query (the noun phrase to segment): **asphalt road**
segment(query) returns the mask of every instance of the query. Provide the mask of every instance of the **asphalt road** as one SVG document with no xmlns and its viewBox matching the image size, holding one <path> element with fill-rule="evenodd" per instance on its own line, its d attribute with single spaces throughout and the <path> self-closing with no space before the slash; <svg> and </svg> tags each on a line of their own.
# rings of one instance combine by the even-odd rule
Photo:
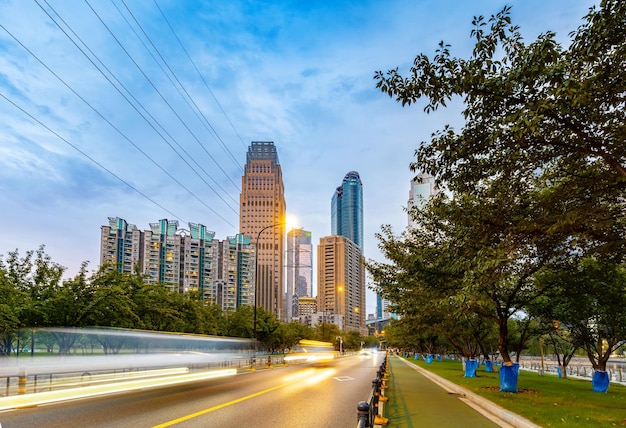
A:
<svg viewBox="0 0 626 428">
<path fill-rule="evenodd" d="M 273 427 L 356 427 L 357 403 L 368 398 L 372 381 L 385 353 L 380 353 L 376 356 L 357 356 L 340 359 L 327 366 L 296 365 L 241 373 L 234 376 L 175 386 L 102 396 L 0 412 L 0 424 L 2 428 L 41 427 L 51 428 L 60 427 L 164 427 L 168 426 L 185 427 L 252 427 L 256 428 Z"/>
</svg>

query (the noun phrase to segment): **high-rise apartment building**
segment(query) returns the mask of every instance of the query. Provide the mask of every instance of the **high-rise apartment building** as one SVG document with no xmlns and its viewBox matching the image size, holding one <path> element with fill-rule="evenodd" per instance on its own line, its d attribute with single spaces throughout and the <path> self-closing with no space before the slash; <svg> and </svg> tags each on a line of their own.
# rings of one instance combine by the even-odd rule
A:
<svg viewBox="0 0 626 428">
<path fill-rule="evenodd" d="M 252 142 L 248 150 L 244 174 L 242 178 L 242 192 L 240 196 L 240 233 L 249 236 L 257 249 L 258 262 L 256 284 L 256 303 L 275 315 L 278 319 L 285 320 L 284 309 L 283 258 L 285 231 L 285 220 L 286 208 L 281 168 L 279 162 L 276 148 L 273 142 Z"/>
<path fill-rule="evenodd" d="M 337 314 L 342 316 L 343 331 L 357 331 L 366 336 L 365 317 L 365 270 L 361 248 L 348 238 L 340 236 L 327 236 L 320 239 L 318 247 L 318 312 L 326 314 Z"/>
<path fill-rule="evenodd" d="M 183 293 L 193 291 L 199 292 L 205 297 L 210 291 L 214 283 L 218 257 L 217 246 L 217 241 L 214 241 L 215 232 L 207 230 L 203 224 L 189 223 L 189 231 L 184 230 L 180 231 L 182 248 L 181 255 L 182 256 L 181 263 L 182 269 L 179 274 L 181 282 L 181 290 Z"/>
<path fill-rule="evenodd" d="M 332 198 L 331 205 L 331 231 L 332 235 L 337 235 L 346 237 L 359 246 L 363 252 L 363 198 L 362 183 L 357 171 L 352 171 L 347 173 L 343 180 L 341 185 L 337 188 Z"/>
<path fill-rule="evenodd" d="M 243 305 L 254 306 L 254 290 L 255 250 L 251 243 L 250 237 L 240 234 L 219 242 L 218 270 L 209 298 L 210 302 L 218 304 L 224 310 L 234 310 Z"/>
<path fill-rule="evenodd" d="M 167 287 L 172 291 L 182 292 L 180 281 L 181 261 L 181 235 L 177 233 L 179 223 L 175 220 L 163 219 L 156 223 L 150 223 L 150 230 L 144 231 L 144 247 L 143 272 L 146 277 L 146 282 L 154 284 L 159 282 Z"/>
<path fill-rule="evenodd" d="M 250 237 L 239 234 L 222 241 L 215 239 L 215 233 L 206 229 L 204 225 L 189 222 L 189 230 L 178 228 L 178 222 L 165 219 L 150 224 L 150 230 L 141 232 L 133 225 L 128 225 L 125 220 L 118 218 L 109 218 L 109 225 L 101 227 L 101 263 L 116 267 L 122 272 L 129 273 L 134 271 L 134 266 L 138 264 L 148 283 L 161 283 L 173 291 L 181 293 L 198 292 L 207 304 L 217 304 L 224 310 L 236 310 L 240 305 L 254 305 L 255 252 Z"/>
<path fill-rule="evenodd" d="M 287 235 L 287 257 L 286 274 L 287 278 L 286 305 L 285 312 L 287 322 L 298 317 L 299 298 L 312 296 L 312 287 L 313 275 L 312 264 L 313 260 L 312 249 L 311 232 L 300 229 L 291 229 Z"/>
<path fill-rule="evenodd" d="M 411 213 L 413 207 L 423 208 L 424 206 L 432 196 L 436 195 L 437 191 L 434 177 L 427 174 L 419 174 L 412 179 L 410 185 L 409 198 L 407 206 L 408 216 L 408 224 L 409 228 L 415 227 L 415 220 Z"/>
<path fill-rule="evenodd" d="M 118 217 L 109 217 L 109 226 L 105 225 L 101 227 L 101 235 L 100 266 L 106 265 L 123 273 L 134 273 L 137 263 L 140 263 L 143 257 L 143 232 L 134 225 L 128 224 L 125 220 Z"/>
</svg>

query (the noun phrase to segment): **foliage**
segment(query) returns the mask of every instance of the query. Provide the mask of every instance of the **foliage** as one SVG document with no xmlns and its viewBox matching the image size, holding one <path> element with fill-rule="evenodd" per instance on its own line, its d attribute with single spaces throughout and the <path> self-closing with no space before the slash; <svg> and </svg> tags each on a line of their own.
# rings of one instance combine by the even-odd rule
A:
<svg viewBox="0 0 626 428">
<path fill-rule="evenodd" d="M 539 287 L 534 277 L 542 270 L 565 271 L 572 260 L 593 256 L 619 264 L 624 260 L 626 163 L 624 108 L 626 104 L 626 37 L 626 1 L 604 0 L 598 9 L 592 8 L 566 48 L 559 46 L 552 31 L 541 35 L 533 43 L 525 44 L 518 27 L 511 23 L 509 6 L 490 18 L 474 17 L 471 36 L 476 42 L 469 58 L 457 58 L 450 54 L 450 46 L 441 41 L 432 59 L 423 54 L 417 56 L 407 78 L 399 74 L 398 69 L 376 73 L 377 87 L 406 106 L 425 98 L 427 114 L 452 102 L 462 101 L 465 124 L 459 132 L 447 125 L 418 147 L 411 169 L 433 175 L 441 192 L 424 207 L 410 211 L 418 226 L 398 239 L 387 226 L 378 237 L 382 252 L 391 263 L 368 263 L 379 292 L 395 304 L 401 315 L 417 321 L 420 328 L 430 316 L 433 323 L 449 318 L 458 321 L 473 314 L 498 324 L 498 351 L 508 363 L 511 348 L 519 355 L 532 333 L 536 321 L 523 316 L 529 306 L 551 292 L 549 282 Z M 611 278 L 603 278 L 595 283 L 600 294 L 613 295 Z M 514 345 L 509 329 L 512 319 L 516 320 L 520 339 Z M 561 288 L 568 297 L 575 298 L 574 290 Z"/>
<path fill-rule="evenodd" d="M 550 286 L 547 302 L 534 310 L 540 311 L 545 318 L 551 318 L 558 326 L 557 331 L 573 345 L 584 349 L 595 370 L 605 370 L 609 358 L 618 348 L 626 343 L 626 267 L 621 264 L 600 261 L 593 258 L 586 258 L 581 260 L 568 270 L 550 271 L 543 272 L 536 280 L 543 286 Z"/>
</svg>

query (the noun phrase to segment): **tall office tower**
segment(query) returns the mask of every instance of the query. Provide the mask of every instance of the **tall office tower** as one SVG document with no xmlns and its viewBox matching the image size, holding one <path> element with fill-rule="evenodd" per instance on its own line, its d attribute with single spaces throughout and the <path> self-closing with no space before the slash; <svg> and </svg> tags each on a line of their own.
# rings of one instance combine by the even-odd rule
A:
<svg viewBox="0 0 626 428">
<path fill-rule="evenodd" d="M 411 209 L 414 207 L 422 208 L 432 196 L 436 195 L 435 178 L 427 174 L 419 174 L 411 180 L 411 185 L 409 194 L 409 198 L 407 206 L 408 216 L 408 224 L 409 228 L 413 228 L 417 225 L 411 213 Z"/>
<path fill-rule="evenodd" d="M 293 229 L 288 232 L 287 239 L 287 280 L 286 303 L 285 313 L 287 322 L 294 318 L 298 317 L 299 297 L 311 297 L 313 276 L 312 265 L 312 251 L 311 232 L 301 229 Z"/>
<path fill-rule="evenodd" d="M 101 226 L 101 235 L 100 266 L 108 265 L 109 269 L 116 269 L 122 273 L 133 273 L 137 264 L 140 263 L 143 257 L 143 233 L 134 225 L 129 225 L 125 220 L 118 217 L 109 217 L 109 226 Z"/>
<path fill-rule="evenodd" d="M 343 319 L 343 331 L 357 331 L 366 336 L 365 315 L 365 269 L 361 250 L 358 245 L 346 237 L 338 236 L 327 236 L 320 239 L 318 247 L 318 312 L 341 315 Z"/>
<path fill-rule="evenodd" d="M 203 224 L 189 223 L 189 231 L 181 231 L 182 258 L 181 282 L 181 290 L 183 293 L 191 291 L 197 291 L 203 296 L 212 287 L 217 267 L 217 247 L 214 241 L 215 232 L 208 231 Z"/>
<path fill-rule="evenodd" d="M 285 320 L 284 311 L 283 258 L 285 230 L 285 218 L 286 208 L 281 168 L 278 159 L 276 148 L 273 142 L 252 142 L 248 150 L 244 175 L 242 179 L 242 192 L 240 196 L 240 233 L 251 237 L 257 250 L 258 261 L 256 283 L 256 303 L 275 315 L 280 320 Z"/>
<path fill-rule="evenodd" d="M 143 272 L 146 276 L 146 282 L 151 283 L 162 283 L 171 290 L 177 292 L 181 292 L 180 277 L 181 253 L 181 235 L 175 233 L 178 229 L 178 221 L 170 221 L 166 219 L 162 219 L 157 223 L 150 223 L 150 230 L 144 231 L 144 249 Z"/>
<path fill-rule="evenodd" d="M 240 234 L 233 237 L 229 237 L 225 240 L 219 242 L 219 260 L 217 264 L 216 280 L 208 298 L 209 302 L 217 304 L 225 311 L 234 310 L 243 305 L 253 306 L 254 302 L 254 293 L 255 249 L 252 245 L 250 237 Z"/>
<path fill-rule="evenodd" d="M 363 196 L 362 185 L 358 172 L 352 171 L 345 176 L 341 185 L 336 190 L 332 198 L 331 207 L 331 231 L 332 235 L 336 235 L 343 236 L 348 238 L 360 247 L 363 252 Z"/>
</svg>

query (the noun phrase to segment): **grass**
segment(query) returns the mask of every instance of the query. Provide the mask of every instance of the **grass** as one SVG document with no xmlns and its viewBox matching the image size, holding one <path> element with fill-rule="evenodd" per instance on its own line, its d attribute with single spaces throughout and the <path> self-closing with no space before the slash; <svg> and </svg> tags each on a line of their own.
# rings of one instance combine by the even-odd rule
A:
<svg viewBox="0 0 626 428">
<path fill-rule="evenodd" d="M 541 376 L 534 372 L 520 370 L 518 382 L 518 393 L 499 392 L 499 373 L 485 373 L 484 367 L 479 367 L 476 378 L 465 378 L 460 361 L 444 360 L 428 364 L 421 360 L 418 362 L 411 359 L 409 361 L 445 379 L 463 387 L 543 427 L 626 427 L 626 386 L 619 384 L 611 384 L 607 393 L 592 392 L 591 380 L 573 378 L 561 379 L 554 375 L 545 374 Z"/>
</svg>

